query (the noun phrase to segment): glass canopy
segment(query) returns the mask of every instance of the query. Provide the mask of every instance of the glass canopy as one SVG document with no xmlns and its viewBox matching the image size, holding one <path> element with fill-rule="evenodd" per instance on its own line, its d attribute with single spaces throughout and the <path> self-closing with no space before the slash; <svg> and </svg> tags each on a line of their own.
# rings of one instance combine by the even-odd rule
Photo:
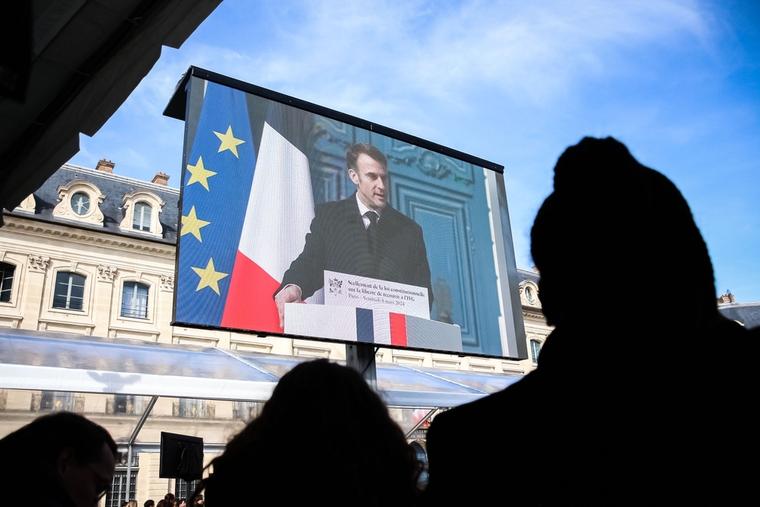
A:
<svg viewBox="0 0 760 507">
<path fill-rule="evenodd" d="M 118 394 L 235 401 L 266 401 L 280 377 L 305 358 L 236 352 L 216 348 L 158 344 L 126 339 L 110 339 L 34 331 L 0 330 L 0 389 L 16 389 Z M 416 408 L 447 408 L 474 400 L 503 388 L 518 380 L 521 376 L 431 369 L 377 363 L 377 386 L 379 392 L 389 406 Z"/>
</svg>

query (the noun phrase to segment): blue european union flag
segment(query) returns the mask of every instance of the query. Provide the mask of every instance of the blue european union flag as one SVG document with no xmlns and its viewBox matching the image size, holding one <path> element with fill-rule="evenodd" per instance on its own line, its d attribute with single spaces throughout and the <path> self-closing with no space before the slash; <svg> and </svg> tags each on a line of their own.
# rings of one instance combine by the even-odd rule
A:
<svg viewBox="0 0 760 507">
<path fill-rule="evenodd" d="M 179 322 L 216 326 L 220 324 L 235 260 L 251 187 L 256 156 L 245 93 L 216 83 L 196 81 L 207 85 L 193 139 L 187 141 L 190 147 L 182 178 L 182 219 L 180 232 L 176 286 L 176 302 L 175 319 Z M 186 122 L 195 122 L 195 118 L 186 118 Z"/>
</svg>

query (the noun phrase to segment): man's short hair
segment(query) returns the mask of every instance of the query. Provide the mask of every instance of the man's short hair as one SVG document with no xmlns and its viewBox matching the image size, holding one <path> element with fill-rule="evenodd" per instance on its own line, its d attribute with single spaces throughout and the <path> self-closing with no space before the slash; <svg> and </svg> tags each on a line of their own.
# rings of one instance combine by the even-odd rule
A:
<svg viewBox="0 0 760 507">
<path fill-rule="evenodd" d="M 357 170 L 357 161 L 360 155 L 364 154 L 381 163 L 383 167 L 387 169 L 387 160 L 384 154 L 377 148 L 371 144 L 367 143 L 356 143 L 349 147 L 346 153 L 346 164 L 347 170 L 353 169 Z"/>
</svg>

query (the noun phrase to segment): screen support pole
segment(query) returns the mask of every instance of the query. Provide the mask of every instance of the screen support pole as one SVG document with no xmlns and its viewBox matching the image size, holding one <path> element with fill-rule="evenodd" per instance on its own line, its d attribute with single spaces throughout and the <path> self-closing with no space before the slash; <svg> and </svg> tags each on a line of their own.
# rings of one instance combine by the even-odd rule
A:
<svg viewBox="0 0 760 507">
<path fill-rule="evenodd" d="M 346 353 L 347 365 L 359 372 L 373 389 L 377 390 L 377 382 L 375 358 L 375 345 L 371 343 L 351 343 L 346 345 Z"/>
<path fill-rule="evenodd" d="M 133 446 L 139 433 L 151 412 L 159 396 L 152 396 L 143 413 L 137 423 L 129 439 L 128 444 L 127 469 L 127 476 L 125 490 L 125 496 L 124 501 L 130 501 L 130 484 L 132 465 Z"/>
</svg>

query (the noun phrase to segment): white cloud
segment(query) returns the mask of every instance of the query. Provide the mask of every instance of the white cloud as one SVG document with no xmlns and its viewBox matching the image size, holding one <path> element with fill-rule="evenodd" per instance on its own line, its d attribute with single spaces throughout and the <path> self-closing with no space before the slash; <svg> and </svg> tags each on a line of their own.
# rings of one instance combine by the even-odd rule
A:
<svg viewBox="0 0 760 507">
<path fill-rule="evenodd" d="M 464 2 L 454 5 L 441 2 L 327 2 L 300 2 L 298 24 L 279 31 L 274 50 L 257 51 L 254 40 L 251 54 L 259 79 L 281 87 L 309 88 L 313 95 L 341 98 L 344 93 L 355 100 L 355 81 L 365 85 L 367 97 L 381 95 L 392 100 L 411 95 L 425 96 L 460 105 L 466 102 L 466 95 L 483 86 L 495 87 L 514 99 L 541 103 L 554 100 L 587 75 L 601 74 L 626 64 L 621 59 L 625 50 L 644 44 L 666 45 L 684 36 L 706 45 L 710 32 L 706 17 L 693 2 L 675 1 L 641 2 L 636 1 L 544 2 Z"/>
<path fill-rule="evenodd" d="M 441 136 L 429 119 L 429 111 L 442 108 L 466 116 L 472 102 L 483 100 L 482 90 L 489 89 L 491 99 L 545 109 L 571 96 L 587 79 L 627 71 L 626 52 L 642 45 L 665 46 L 684 39 L 707 46 L 710 39 L 710 19 L 693 2 L 674 0 L 651 2 L 626 1 L 550 2 L 497 1 L 493 2 L 468 1 L 457 3 L 419 0 L 404 2 L 390 0 L 345 2 L 331 1 L 268 4 L 255 12 L 268 29 L 260 36 L 241 33 L 235 49 L 209 42 L 209 37 L 191 37 L 179 51 L 165 48 L 160 61 L 129 100 L 129 113 L 137 117 L 155 117 L 161 114 L 183 72 L 192 64 L 266 87 L 423 137 L 434 138 Z M 230 15 L 223 4 L 213 16 Z"/>
</svg>

